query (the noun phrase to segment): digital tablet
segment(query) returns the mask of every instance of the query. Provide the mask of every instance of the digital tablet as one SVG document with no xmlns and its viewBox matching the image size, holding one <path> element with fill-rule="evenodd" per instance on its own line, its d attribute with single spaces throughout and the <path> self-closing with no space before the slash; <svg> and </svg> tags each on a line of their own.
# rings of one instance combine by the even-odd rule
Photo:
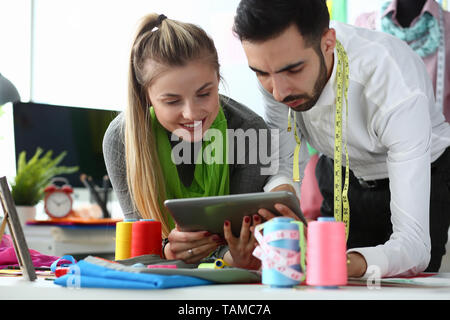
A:
<svg viewBox="0 0 450 320">
<path fill-rule="evenodd" d="M 293 193 L 285 191 L 278 191 L 276 192 L 267 192 L 240 194 L 235 195 L 189 198 L 165 200 L 164 204 L 169 211 L 181 231 L 193 232 L 194 231 L 208 231 L 214 234 L 219 234 L 223 236 L 223 227 L 225 219 L 230 221 L 233 234 L 237 237 L 240 233 L 243 218 L 246 216 L 252 217 L 259 209 L 264 208 L 270 211 L 276 215 L 281 215 L 273 206 L 278 203 L 288 206 L 300 219 L 303 223 L 307 224 L 300 207 L 298 199 Z"/>
</svg>

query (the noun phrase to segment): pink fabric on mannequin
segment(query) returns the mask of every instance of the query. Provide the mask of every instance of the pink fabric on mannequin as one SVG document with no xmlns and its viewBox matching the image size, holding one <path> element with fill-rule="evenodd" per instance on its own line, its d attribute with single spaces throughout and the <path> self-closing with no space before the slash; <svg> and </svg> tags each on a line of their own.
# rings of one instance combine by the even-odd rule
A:
<svg viewBox="0 0 450 320">
<path fill-rule="evenodd" d="M 311 155 L 311 157 L 305 169 L 305 174 L 302 182 L 301 189 L 301 198 L 300 203 L 301 209 L 305 217 L 309 219 L 316 220 L 320 215 L 320 209 L 323 199 L 323 197 L 320 192 L 315 174 L 315 170 L 318 160 L 318 154 Z"/>
</svg>

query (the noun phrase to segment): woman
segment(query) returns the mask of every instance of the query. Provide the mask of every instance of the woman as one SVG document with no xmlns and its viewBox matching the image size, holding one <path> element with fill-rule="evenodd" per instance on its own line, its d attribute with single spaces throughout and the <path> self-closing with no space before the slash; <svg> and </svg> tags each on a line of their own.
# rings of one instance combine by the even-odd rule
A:
<svg viewBox="0 0 450 320">
<path fill-rule="evenodd" d="M 223 238 L 205 231 L 195 232 L 182 232 L 177 229 L 171 217 L 162 204 L 165 199 L 221 195 L 262 191 L 268 176 L 261 175 L 261 165 L 244 163 L 240 161 L 217 161 L 211 164 L 195 161 L 207 145 L 202 139 L 209 130 L 214 129 L 225 137 L 228 129 L 267 129 L 264 121 L 252 111 L 229 98 L 218 95 L 220 79 L 218 56 L 213 42 L 205 32 L 197 26 L 168 19 L 164 15 L 150 14 L 143 19 L 132 46 L 129 70 L 128 106 L 124 114 L 119 115 L 110 125 L 105 135 L 103 144 L 105 161 L 110 179 L 126 218 L 152 218 L 162 222 L 163 237 L 167 237 L 163 242 L 163 254 L 168 259 L 181 259 L 188 263 L 195 263 L 212 254 L 233 266 L 256 269 L 260 266 L 259 260 L 252 256 L 255 240 L 250 228 L 262 221 L 258 214 L 244 218 L 240 238 L 232 236 L 230 222 L 224 221 L 224 233 L 228 246 L 224 246 Z M 174 165 L 171 155 L 179 155 L 175 150 L 184 150 L 181 156 L 185 161 Z M 226 145 L 232 143 L 230 138 L 224 145 L 223 160 L 227 159 Z M 248 142 L 246 151 L 251 147 Z M 184 144 L 181 149 L 179 143 Z"/>
</svg>

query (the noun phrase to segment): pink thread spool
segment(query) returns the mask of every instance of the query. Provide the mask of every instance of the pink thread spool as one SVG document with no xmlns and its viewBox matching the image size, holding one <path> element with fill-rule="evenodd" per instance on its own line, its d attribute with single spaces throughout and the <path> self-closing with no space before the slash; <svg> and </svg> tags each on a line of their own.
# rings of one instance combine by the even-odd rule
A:
<svg viewBox="0 0 450 320">
<path fill-rule="evenodd" d="M 318 221 L 313 221 L 308 224 L 307 239 L 307 249 L 306 253 L 307 259 L 307 266 L 306 281 L 307 285 L 329 288 L 335 288 L 339 286 L 347 284 L 347 269 L 345 224 L 341 222 L 335 222 L 333 218 L 319 218 Z"/>
</svg>

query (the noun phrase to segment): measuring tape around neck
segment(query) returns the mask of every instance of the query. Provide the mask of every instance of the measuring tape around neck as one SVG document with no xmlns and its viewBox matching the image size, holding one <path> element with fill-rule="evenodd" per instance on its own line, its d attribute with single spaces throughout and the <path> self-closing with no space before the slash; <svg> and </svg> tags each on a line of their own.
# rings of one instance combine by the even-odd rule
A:
<svg viewBox="0 0 450 320">
<path fill-rule="evenodd" d="M 299 156 L 301 145 L 301 140 L 298 135 L 297 130 L 297 122 L 296 113 L 294 113 L 294 134 L 296 142 L 296 146 L 294 151 L 293 166 L 293 181 L 296 182 L 300 182 L 299 158 Z M 287 131 L 291 132 L 292 128 L 291 122 L 292 114 L 292 108 L 289 108 L 288 115 L 288 126 Z"/>
<path fill-rule="evenodd" d="M 334 217 L 336 221 L 343 221 L 346 228 L 346 239 L 348 238 L 349 228 L 350 211 L 348 198 L 349 176 L 349 159 L 347 147 L 347 137 L 345 137 L 345 143 L 343 143 L 342 124 L 342 111 L 344 100 L 345 98 L 346 112 L 345 120 L 346 122 L 346 128 L 348 121 L 348 98 L 349 76 L 349 70 L 348 57 L 342 45 L 339 41 L 336 41 L 336 47 L 338 56 L 337 67 L 337 75 L 336 73 L 337 83 L 336 105 L 335 114 L 335 130 L 334 153 Z M 344 144 L 346 158 L 344 187 L 342 190 L 342 145 Z"/>
<path fill-rule="evenodd" d="M 436 86 L 436 105 L 438 109 L 442 112 L 444 112 L 444 97 L 445 85 L 444 81 L 446 57 L 445 56 L 445 51 L 446 47 L 445 40 L 445 32 L 444 23 L 443 10 L 440 6 L 439 14 L 440 38 L 440 44 L 438 49 L 437 58 L 437 63 Z"/>
<path fill-rule="evenodd" d="M 336 107 L 335 112 L 335 130 L 334 153 L 334 216 L 335 220 L 344 222 L 346 227 L 346 236 L 348 239 L 350 212 L 348 197 L 349 175 L 349 161 L 346 137 L 344 145 L 346 157 L 346 169 L 345 176 L 344 187 L 342 190 L 342 142 L 343 138 L 342 129 L 342 113 L 344 98 L 346 107 L 346 125 L 348 117 L 348 98 L 349 72 L 348 57 L 341 43 L 336 40 L 336 48 L 338 57 L 337 66 L 337 74 L 336 72 L 337 82 Z M 296 112 L 294 112 L 294 134 L 296 142 L 296 146 L 294 151 L 293 168 L 293 181 L 300 182 L 299 161 L 299 154 L 301 145 L 301 141 L 297 132 L 297 125 Z M 291 120 L 292 116 L 292 109 L 289 107 L 288 118 L 288 123 L 287 132 L 292 130 Z"/>
</svg>

